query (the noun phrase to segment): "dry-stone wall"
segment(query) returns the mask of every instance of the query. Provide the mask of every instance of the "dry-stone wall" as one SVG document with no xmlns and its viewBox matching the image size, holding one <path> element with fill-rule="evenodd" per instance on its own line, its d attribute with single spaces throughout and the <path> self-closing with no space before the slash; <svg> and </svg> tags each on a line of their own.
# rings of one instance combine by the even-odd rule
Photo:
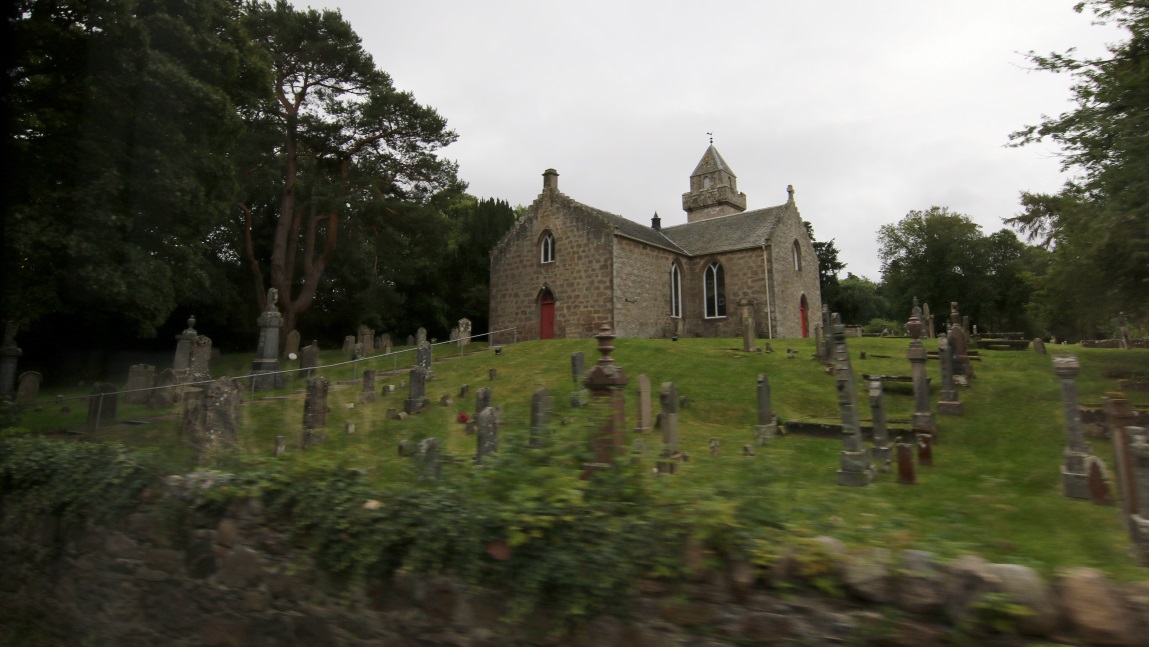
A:
<svg viewBox="0 0 1149 647">
<path fill-rule="evenodd" d="M 945 565 L 924 552 L 876 549 L 848 554 L 835 539 L 817 538 L 800 547 L 781 548 L 769 569 L 719 558 L 697 543 L 686 546 L 682 559 L 689 577 L 682 581 L 643 580 L 635 582 L 633 603 L 620 618 L 603 614 L 576 630 L 553 632 L 545 614 L 536 614 L 524 624 L 506 625 L 507 599 L 496 591 L 476 589 L 442 575 L 407 573 L 367 585 L 343 582 L 319 569 L 291 535 L 288 522 L 269 513 L 258 499 L 241 500 L 213 513 L 171 514 L 228 478 L 213 471 L 168 478 L 163 493 L 146 491 L 135 509 L 114 524 L 65 534 L 49 516 L 18 525 L 6 517 L 0 530 L 0 644 L 12 619 L 37 621 L 64 644 L 266 646 L 468 645 L 473 647 L 522 644 L 620 646 L 703 644 L 715 647 L 742 645 L 876 644 L 908 647 L 947 644 L 1027 645 L 1046 640 L 1068 645 L 1144 646 L 1149 632 L 1149 583 L 1116 584 L 1096 570 L 1080 568 L 1063 571 L 1053 586 L 1029 568 L 966 557 Z M 985 620 L 1008 620 L 1012 603 L 1031 610 L 1014 618 L 1013 633 L 988 637 Z M 834 596 L 815 592 L 814 582 Z"/>
</svg>

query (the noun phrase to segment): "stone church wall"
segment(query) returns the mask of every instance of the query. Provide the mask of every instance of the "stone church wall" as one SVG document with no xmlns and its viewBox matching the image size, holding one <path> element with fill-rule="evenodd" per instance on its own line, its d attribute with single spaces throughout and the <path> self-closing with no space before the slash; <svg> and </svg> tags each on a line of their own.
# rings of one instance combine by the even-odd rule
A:
<svg viewBox="0 0 1149 647">
<path fill-rule="evenodd" d="M 615 328 L 617 336 L 633 338 L 651 338 L 670 337 L 673 332 L 673 323 L 670 314 L 670 268 L 673 260 L 679 256 L 670 251 L 647 245 L 622 237 L 616 237 L 615 250 Z M 683 299 L 687 297 L 688 292 L 683 284 Z M 685 269 L 680 260 L 680 270 Z"/>
<path fill-rule="evenodd" d="M 771 241 L 771 252 L 775 283 L 771 297 L 771 306 L 774 316 L 774 336 L 780 338 L 797 338 L 802 337 L 800 311 L 800 296 L 805 293 L 808 306 L 808 335 L 813 337 L 815 321 L 820 318 L 821 300 L 819 283 L 818 260 L 811 241 L 796 208 L 791 208 L 776 226 Z M 792 246 L 795 239 L 799 242 L 802 263 L 800 272 L 793 269 Z"/>
<path fill-rule="evenodd" d="M 592 215 L 586 213 L 571 199 L 554 189 L 546 189 L 491 253 L 490 329 L 495 330 L 518 326 L 517 340 L 539 339 L 539 293 L 545 287 L 550 288 L 555 298 L 555 337 L 592 337 L 601 323 L 611 322 L 611 309 L 613 232 Z M 555 236 L 555 262 L 541 264 L 539 240 L 546 229 Z M 508 342 L 513 338 L 509 332 L 492 339 L 496 343 Z"/>
<path fill-rule="evenodd" d="M 767 331 L 764 317 L 766 300 L 765 266 L 761 247 L 689 259 L 684 265 L 687 275 L 683 285 L 684 315 L 687 321 L 685 334 L 689 336 L 712 337 L 738 337 L 741 333 L 741 322 L 738 315 L 738 301 L 742 298 L 750 298 L 754 303 L 754 315 L 758 337 L 766 337 Z M 708 265 L 716 259 L 722 264 L 725 278 L 726 317 L 705 319 L 704 275 Z"/>
</svg>

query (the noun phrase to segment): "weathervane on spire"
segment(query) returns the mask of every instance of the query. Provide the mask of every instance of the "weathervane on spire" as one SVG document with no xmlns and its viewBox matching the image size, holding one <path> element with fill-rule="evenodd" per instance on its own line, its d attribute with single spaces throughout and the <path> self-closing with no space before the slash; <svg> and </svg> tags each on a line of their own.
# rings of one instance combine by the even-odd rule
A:
<svg viewBox="0 0 1149 647">
<path fill-rule="evenodd" d="M 709 137 L 709 142 L 712 146 L 713 142 L 713 132 L 709 132 L 709 131 L 706 133 Z"/>
</svg>

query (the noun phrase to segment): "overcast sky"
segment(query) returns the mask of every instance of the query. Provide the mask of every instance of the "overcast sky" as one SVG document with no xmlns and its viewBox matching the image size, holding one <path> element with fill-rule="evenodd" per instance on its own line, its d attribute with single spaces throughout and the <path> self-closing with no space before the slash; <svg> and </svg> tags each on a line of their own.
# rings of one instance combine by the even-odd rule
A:
<svg viewBox="0 0 1149 647">
<path fill-rule="evenodd" d="M 791 183 L 803 218 L 813 223 L 817 240 L 835 239 L 849 272 L 879 280 L 876 231 L 911 211 L 939 205 L 973 217 L 987 234 L 1002 228 L 1001 219 L 1017 213 L 1019 191 L 1054 191 L 1065 181 L 1052 145 L 1007 149 L 1008 133 L 1069 108 L 1069 78 L 1031 70 L 1024 53 L 1077 50 L 1094 55 L 1122 37 L 1114 28 L 1091 25 L 1092 15 L 1072 12 L 1073 0 L 1006 0 L 951 2 L 837 0 L 822 2 L 623 2 L 464 1 L 294 0 L 298 6 L 339 8 L 394 83 L 446 117 L 460 139 L 443 153 L 458 162 L 472 194 L 528 205 L 539 193 L 545 168 L 558 169 L 560 190 L 580 202 L 647 224 L 657 211 L 665 227 L 686 222 L 680 199 L 713 131 L 715 145 L 736 174 L 751 210 L 783 203 Z"/>
</svg>

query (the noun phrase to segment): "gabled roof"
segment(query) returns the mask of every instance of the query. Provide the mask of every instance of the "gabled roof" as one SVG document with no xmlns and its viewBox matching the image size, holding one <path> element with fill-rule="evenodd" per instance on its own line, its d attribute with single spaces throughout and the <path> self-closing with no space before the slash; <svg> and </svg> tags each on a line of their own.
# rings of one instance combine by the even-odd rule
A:
<svg viewBox="0 0 1149 647">
<path fill-rule="evenodd" d="M 737 177 L 730 168 L 714 146 L 711 143 L 691 175 L 691 177 L 698 176 L 720 170 Z"/>
<path fill-rule="evenodd" d="M 589 206 L 574 200 L 564 194 L 556 194 L 589 215 L 596 218 L 606 225 L 613 228 L 615 233 L 652 245 L 664 248 L 677 253 L 686 254 L 685 250 L 658 230 L 649 227 L 620 216 Z"/>
<path fill-rule="evenodd" d="M 789 203 L 772 207 L 712 218 L 662 229 L 661 233 L 689 255 L 696 256 L 761 246 L 770 238 L 778 222 L 790 206 Z"/>
</svg>

